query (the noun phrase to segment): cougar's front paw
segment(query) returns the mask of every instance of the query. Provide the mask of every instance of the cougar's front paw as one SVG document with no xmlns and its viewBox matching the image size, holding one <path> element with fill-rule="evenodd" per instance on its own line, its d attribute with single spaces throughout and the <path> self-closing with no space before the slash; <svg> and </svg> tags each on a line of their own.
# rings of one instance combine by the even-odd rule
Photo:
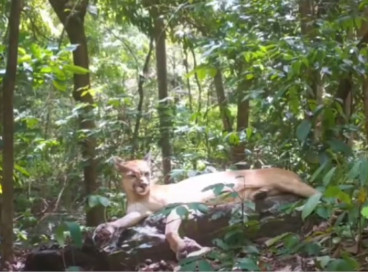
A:
<svg viewBox="0 0 368 272">
<path fill-rule="evenodd" d="M 201 246 L 195 241 L 194 240 L 187 237 L 184 237 L 184 243 L 182 247 L 182 248 L 179 249 L 176 255 L 177 260 L 180 260 L 185 258 L 190 257 L 200 256 L 210 251 L 212 249 L 208 247 L 203 247 Z"/>
<path fill-rule="evenodd" d="M 101 248 L 110 242 L 113 236 L 117 229 L 116 228 L 113 224 L 109 223 L 105 223 L 98 225 L 94 232 L 92 238 L 96 246 Z"/>
</svg>

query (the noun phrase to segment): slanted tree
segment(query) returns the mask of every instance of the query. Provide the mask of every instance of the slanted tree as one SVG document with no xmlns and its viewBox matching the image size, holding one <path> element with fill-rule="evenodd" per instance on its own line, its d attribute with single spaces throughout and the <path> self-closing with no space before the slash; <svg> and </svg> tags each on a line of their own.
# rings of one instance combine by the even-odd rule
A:
<svg viewBox="0 0 368 272">
<path fill-rule="evenodd" d="M 89 65 L 88 49 L 84 26 L 84 20 L 88 4 L 88 0 L 84 0 L 73 2 L 66 0 L 48 0 L 63 25 L 71 43 L 78 46 L 73 52 L 73 61 L 75 65 L 88 69 Z M 90 76 L 88 72 L 84 74 L 74 74 L 74 85 L 73 96 L 75 101 L 86 104 L 81 110 L 79 116 L 80 127 L 81 131 L 86 131 L 90 132 L 95 129 L 95 124 L 92 115 L 94 101 L 92 96 L 89 91 L 90 87 Z M 96 141 L 94 137 L 90 133 L 83 136 L 81 141 L 82 149 L 82 153 L 84 161 L 84 180 L 85 192 L 87 197 L 96 193 L 99 187 L 97 179 Z M 104 220 L 103 206 L 97 206 L 87 209 L 86 220 L 87 226 L 96 226 Z"/>
</svg>

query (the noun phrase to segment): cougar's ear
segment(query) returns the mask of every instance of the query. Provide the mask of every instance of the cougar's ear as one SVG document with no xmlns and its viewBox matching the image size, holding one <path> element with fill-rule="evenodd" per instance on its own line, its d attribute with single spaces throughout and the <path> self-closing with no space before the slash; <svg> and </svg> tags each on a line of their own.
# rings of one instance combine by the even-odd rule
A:
<svg viewBox="0 0 368 272">
<path fill-rule="evenodd" d="M 113 156 L 113 158 L 112 158 L 114 163 L 115 169 L 120 172 L 126 172 L 127 170 L 127 169 L 124 165 L 124 160 L 117 156 Z"/>
<path fill-rule="evenodd" d="M 152 157 L 151 152 L 149 152 L 144 156 L 144 160 L 149 164 L 150 167 L 152 162 Z"/>
</svg>

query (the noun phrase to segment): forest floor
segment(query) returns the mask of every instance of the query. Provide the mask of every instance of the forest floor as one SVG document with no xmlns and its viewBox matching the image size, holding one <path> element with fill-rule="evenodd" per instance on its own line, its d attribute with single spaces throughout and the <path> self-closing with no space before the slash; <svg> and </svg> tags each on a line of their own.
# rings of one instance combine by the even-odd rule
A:
<svg viewBox="0 0 368 272">
<path fill-rule="evenodd" d="M 258 265 L 262 271 L 284 271 L 288 272 L 301 271 L 322 271 L 317 265 L 316 257 L 304 257 L 298 254 L 295 254 L 287 256 L 279 256 L 271 252 L 261 255 Z M 162 260 L 158 262 L 153 262 L 149 259 L 142 263 L 137 265 L 136 271 L 148 272 L 153 271 L 179 271 L 179 263 L 169 260 Z M 0 271 L 24 271 L 26 259 L 31 250 L 17 249 L 15 252 L 15 257 L 13 262 L 5 267 L 0 267 Z M 362 264 L 360 271 L 368 271 L 368 251 L 355 258 Z M 221 266 L 218 262 L 209 260 L 215 272 Z M 87 267 L 80 267 L 76 270 L 74 266 L 73 271 L 90 271 L 91 269 Z M 232 271 L 243 271 L 239 269 L 235 269 Z"/>
</svg>

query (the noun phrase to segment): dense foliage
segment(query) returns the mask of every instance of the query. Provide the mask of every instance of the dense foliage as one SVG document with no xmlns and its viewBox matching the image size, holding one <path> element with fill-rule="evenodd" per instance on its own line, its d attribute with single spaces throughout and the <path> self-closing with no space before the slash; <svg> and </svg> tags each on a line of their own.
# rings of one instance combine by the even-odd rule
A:
<svg viewBox="0 0 368 272">
<path fill-rule="evenodd" d="M 15 169 L 14 176 L 16 216 L 15 223 L 16 245 L 29 247 L 54 238 L 64 243 L 63 230 L 68 229 L 77 238 L 79 226 L 84 225 L 83 210 L 98 206 L 109 207 L 107 217 L 124 215 L 123 195 L 116 185 L 118 178 L 111 164 L 111 156 L 118 155 L 124 158 L 143 157 L 149 150 L 155 156 L 155 175 L 161 180 L 162 116 L 169 119 L 168 128 L 171 138 L 171 182 L 187 177 L 215 169 L 275 166 L 293 170 L 323 193 L 308 200 L 300 209 L 304 218 L 313 213 L 329 222 L 330 227 L 317 233 L 309 239 L 290 234 L 279 238 L 284 242 L 281 250 L 278 241 L 273 241 L 268 250 L 277 255 L 305 254 L 314 258 L 318 268 L 329 270 L 363 269 L 367 257 L 368 181 L 368 160 L 366 151 L 368 135 L 368 81 L 367 52 L 368 30 L 367 16 L 368 0 L 319 1 L 305 0 L 253 0 L 125 1 L 89 1 L 84 22 L 89 54 L 89 69 L 76 65 L 72 56 L 79 46 L 71 43 L 52 7 L 43 1 L 24 1 L 21 17 L 15 97 Z M 227 254 L 215 256 L 227 269 L 259 270 L 261 251 L 247 243 L 233 244 L 234 238 L 230 232 L 218 245 Z M 164 19 L 166 38 L 167 81 L 168 94 L 163 115 L 157 88 L 156 52 L 152 50 L 157 32 L 155 20 Z M 80 150 L 81 142 L 91 137 L 96 140 L 96 157 L 99 188 L 93 195 L 87 195 L 83 183 L 83 171 L 86 161 Z M 5 74 L 10 1 L 0 1 L 0 9 L 5 11 L 0 19 L 0 84 Z M 90 74 L 91 86 L 81 94 L 93 97 L 92 110 L 82 113 L 87 103 L 73 99 L 73 75 L 83 75 Z M 80 127 L 81 117 L 95 121 L 95 127 L 88 129 Z M 249 258 L 232 258 L 243 250 L 249 252 Z M 82 1 L 69 1 L 73 12 Z M 200 263 L 199 270 L 210 270 L 209 263 Z M 187 269 L 192 270 L 193 263 L 188 262 Z M 4 146 L 0 137 L 0 149 Z"/>
</svg>

